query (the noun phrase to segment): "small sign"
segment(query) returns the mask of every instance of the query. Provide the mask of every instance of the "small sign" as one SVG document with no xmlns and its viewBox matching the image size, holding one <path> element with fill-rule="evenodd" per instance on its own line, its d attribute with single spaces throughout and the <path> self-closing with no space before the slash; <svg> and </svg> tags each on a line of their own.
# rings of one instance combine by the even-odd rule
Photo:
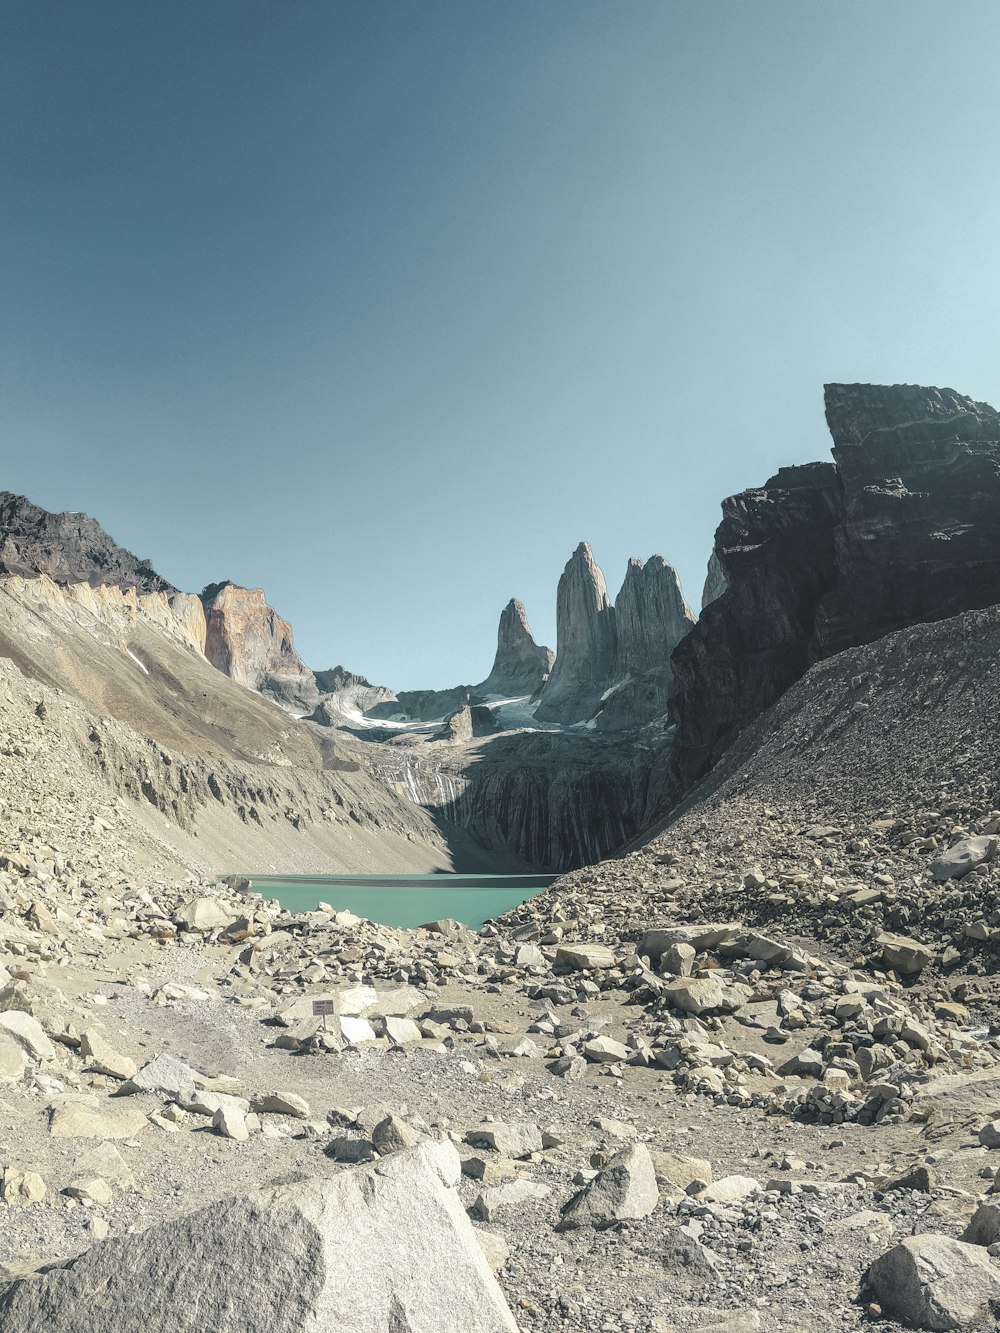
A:
<svg viewBox="0 0 1000 1333">
<path fill-rule="evenodd" d="M 320 999 L 312 1001 L 312 1012 L 314 1016 L 318 1016 L 325 1017 L 334 1015 L 335 1011 L 335 1001 L 332 999 Z"/>
</svg>

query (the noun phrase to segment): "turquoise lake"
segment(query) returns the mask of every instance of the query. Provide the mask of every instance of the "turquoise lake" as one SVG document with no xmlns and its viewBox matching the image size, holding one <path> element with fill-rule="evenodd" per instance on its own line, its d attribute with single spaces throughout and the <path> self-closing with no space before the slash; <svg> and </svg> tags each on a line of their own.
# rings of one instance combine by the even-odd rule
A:
<svg viewBox="0 0 1000 1333">
<path fill-rule="evenodd" d="M 349 910 L 362 917 L 394 927 L 414 927 L 437 919 L 452 918 L 477 929 L 486 921 L 505 912 L 536 895 L 556 879 L 555 875 L 469 875 L 447 874 L 396 876 L 281 876 L 249 874 L 253 890 L 267 899 L 277 899 L 289 912 L 313 911 L 321 901 L 339 910 Z"/>
</svg>

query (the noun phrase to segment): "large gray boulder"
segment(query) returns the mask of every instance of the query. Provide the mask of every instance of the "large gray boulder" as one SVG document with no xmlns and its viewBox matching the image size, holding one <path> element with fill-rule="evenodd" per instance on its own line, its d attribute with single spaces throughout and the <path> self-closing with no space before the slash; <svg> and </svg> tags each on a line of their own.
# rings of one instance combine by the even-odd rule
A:
<svg viewBox="0 0 1000 1333">
<path fill-rule="evenodd" d="M 961 839 L 931 862 L 930 869 L 933 879 L 939 883 L 951 879 L 962 878 L 972 870 L 985 862 L 995 860 L 1000 849 L 1000 839 L 994 836 L 978 836 Z"/>
<path fill-rule="evenodd" d="M 109 1240 L 62 1266 L 0 1287 L 0 1328 L 9 1333 L 131 1333 L 344 1333 L 517 1333 L 517 1328 L 455 1191 L 460 1171 L 458 1155 L 449 1143 L 428 1143 L 362 1168 L 227 1200 L 138 1234 Z"/>
<path fill-rule="evenodd" d="M 605 1168 L 582 1190 L 571 1198 L 564 1208 L 557 1230 L 562 1231 L 589 1225 L 605 1227 L 619 1220 L 640 1219 L 649 1216 L 657 1206 L 660 1197 L 653 1162 L 647 1147 L 640 1142 L 627 1147 L 614 1156 Z"/>
<path fill-rule="evenodd" d="M 884 1253 L 871 1266 L 868 1276 L 873 1292 L 885 1311 L 898 1314 L 913 1327 L 920 1329 L 941 1330 L 993 1327 L 993 1302 L 1000 1311 L 1000 1272 L 982 1247 L 965 1243 L 940 1234 L 928 1233 L 907 1238 Z"/>
</svg>

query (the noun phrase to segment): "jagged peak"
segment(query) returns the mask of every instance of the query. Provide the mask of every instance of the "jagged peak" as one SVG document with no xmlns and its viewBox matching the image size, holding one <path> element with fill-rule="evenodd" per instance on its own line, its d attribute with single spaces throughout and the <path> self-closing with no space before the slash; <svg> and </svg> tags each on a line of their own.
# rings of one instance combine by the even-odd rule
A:
<svg viewBox="0 0 1000 1333">
<path fill-rule="evenodd" d="M 0 492 L 0 572 L 32 578 L 45 574 L 58 584 L 90 583 L 93 587 L 105 584 L 136 588 L 141 592 L 177 592 L 176 588 L 156 572 L 148 559 L 140 558 L 118 544 L 95 519 L 80 511 L 49 512 L 26 497 L 10 492 Z"/>
</svg>

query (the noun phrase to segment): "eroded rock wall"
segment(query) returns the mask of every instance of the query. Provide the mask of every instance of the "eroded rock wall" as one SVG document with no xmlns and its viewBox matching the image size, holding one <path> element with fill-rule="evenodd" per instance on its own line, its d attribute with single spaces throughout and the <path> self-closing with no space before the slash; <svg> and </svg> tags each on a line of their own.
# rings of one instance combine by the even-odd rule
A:
<svg viewBox="0 0 1000 1333">
<path fill-rule="evenodd" d="M 267 603 L 262 590 L 243 588 L 229 582 L 207 586 L 201 595 L 206 617 L 206 655 L 213 666 L 240 683 L 269 697 L 286 708 L 299 712 L 310 712 L 320 700 L 314 676 L 295 651 L 291 627 Z"/>
</svg>

